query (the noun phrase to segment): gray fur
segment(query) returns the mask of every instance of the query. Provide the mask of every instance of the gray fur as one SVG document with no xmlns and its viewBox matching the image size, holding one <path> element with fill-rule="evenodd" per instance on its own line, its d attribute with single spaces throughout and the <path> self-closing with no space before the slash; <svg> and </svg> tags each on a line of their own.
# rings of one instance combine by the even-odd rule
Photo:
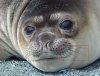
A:
<svg viewBox="0 0 100 76">
<path fill-rule="evenodd" d="M 93 62 L 100 57 L 100 47 L 99 49 L 100 41 L 100 33 L 99 35 L 100 29 L 100 16 L 99 11 L 100 13 L 100 8 L 98 3 L 100 3 L 100 0 L 0 0 L 0 59 L 6 59 L 12 56 L 15 56 L 26 59 L 29 62 L 34 66 L 39 69 L 43 71 L 52 72 L 57 71 L 61 69 L 69 67 L 72 68 L 79 68 L 88 65 Z M 55 22 L 51 20 L 50 19 L 51 14 L 55 14 L 60 12 L 62 14 L 60 15 L 61 21 L 66 17 L 74 22 L 75 22 L 73 29 L 69 31 L 68 30 L 66 31 L 59 28 L 58 27 L 57 21 L 60 22 L 60 20 L 55 21 Z M 26 21 L 32 22 L 35 24 L 31 26 L 35 26 L 37 27 L 36 32 L 31 35 L 30 37 L 26 37 L 23 30 L 27 25 Z M 41 20 L 36 21 L 37 23 L 33 22 L 34 17 L 39 17 L 37 16 L 42 16 L 42 20 L 40 17 Z M 89 49 L 85 48 L 87 47 L 91 48 Z M 85 59 L 89 59 L 87 60 L 85 62 Z"/>
</svg>

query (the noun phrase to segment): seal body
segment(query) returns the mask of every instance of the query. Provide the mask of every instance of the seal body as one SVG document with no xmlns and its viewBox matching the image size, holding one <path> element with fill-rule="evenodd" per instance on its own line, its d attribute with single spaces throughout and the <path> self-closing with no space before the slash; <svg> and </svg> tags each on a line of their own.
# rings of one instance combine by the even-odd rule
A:
<svg viewBox="0 0 100 76">
<path fill-rule="evenodd" d="M 99 0 L 79 0 L 79 2 L 76 1 L 78 0 L 54 0 L 56 1 L 50 0 L 4 0 L 0 0 L 0 59 L 6 59 L 12 56 L 15 56 L 26 59 L 27 61 L 37 68 L 43 71 L 50 72 L 52 72 L 60 70 L 66 68 L 80 68 L 90 64 L 96 60 L 100 57 L 100 33 L 99 35 L 100 29 L 100 16 L 99 11 L 100 13 L 100 8 L 98 3 L 100 2 Z M 74 22 L 72 30 L 66 30 L 66 31 L 62 29 L 61 30 L 62 26 L 58 28 L 55 23 L 57 23 L 57 25 L 61 22 L 66 21 L 65 19 L 67 19 L 67 25 L 68 24 L 72 25 L 72 21 Z M 25 29 L 29 29 L 28 33 L 34 30 L 32 29 L 33 25 L 35 26 L 35 30 L 36 30 L 33 35 L 32 33 L 31 36 L 26 36 L 24 32 L 25 32 Z M 24 28 L 28 25 L 32 26 L 32 27 Z M 59 19 L 60 20 L 55 20 L 55 19 Z M 59 21 L 58 23 L 56 22 Z M 36 24 L 37 26 L 34 25 Z M 69 26 L 68 29 L 70 28 Z"/>
<path fill-rule="evenodd" d="M 0 0 L 0 59 L 4 59 L 8 58 L 12 56 L 14 56 L 23 57 L 19 54 L 21 54 L 19 49 L 18 46 L 17 44 L 16 46 L 16 40 L 13 38 L 17 38 L 16 35 L 11 35 L 14 34 L 17 32 L 17 28 L 16 23 L 17 25 L 18 18 L 20 18 L 20 15 L 25 7 L 25 6 L 29 1 L 30 0 L 25 0 L 24 2 L 21 0 L 16 0 L 12 1 L 14 0 L 10 0 L 4 1 L 6 0 Z"/>
</svg>

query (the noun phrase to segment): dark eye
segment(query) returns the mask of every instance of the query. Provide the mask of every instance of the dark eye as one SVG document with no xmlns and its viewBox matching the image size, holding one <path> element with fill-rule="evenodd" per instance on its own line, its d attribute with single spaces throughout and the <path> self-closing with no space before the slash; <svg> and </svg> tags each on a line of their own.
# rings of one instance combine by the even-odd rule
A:
<svg viewBox="0 0 100 76">
<path fill-rule="evenodd" d="M 59 24 L 61 25 L 59 25 L 61 29 L 65 30 L 69 30 L 72 29 L 73 25 L 74 25 L 73 21 L 69 20 L 66 20 L 61 23 Z"/>
<path fill-rule="evenodd" d="M 27 35 L 31 35 L 35 30 L 36 29 L 32 26 L 27 26 L 25 29 L 25 34 Z"/>
</svg>

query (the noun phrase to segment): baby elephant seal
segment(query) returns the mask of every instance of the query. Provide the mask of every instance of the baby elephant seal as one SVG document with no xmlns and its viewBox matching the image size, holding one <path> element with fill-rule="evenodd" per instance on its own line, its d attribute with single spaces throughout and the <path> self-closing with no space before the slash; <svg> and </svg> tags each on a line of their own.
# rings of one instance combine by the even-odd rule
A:
<svg viewBox="0 0 100 76">
<path fill-rule="evenodd" d="M 81 68 L 90 64 L 96 60 L 100 57 L 100 6 L 100 0 L 50 0 L 0 0 L 0 58 L 1 60 L 9 58 L 13 56 L 15 56 L 26 60 L 39 70 L 47 72 L 54 72 L 62 69 L 69 68 Z"/>
</svg>

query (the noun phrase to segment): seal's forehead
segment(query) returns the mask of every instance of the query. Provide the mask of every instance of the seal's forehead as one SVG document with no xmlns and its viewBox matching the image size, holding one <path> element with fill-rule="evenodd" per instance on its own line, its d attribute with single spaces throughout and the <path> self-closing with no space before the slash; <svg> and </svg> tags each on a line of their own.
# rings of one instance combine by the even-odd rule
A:
<svg viewBox="0 0 100 76">
<path fill-rule="evenodd" d="M 24 14 L 29 16 L 36 15 L 34 16 L 39 15 L 41 15 L 49 13 L 57 12 L 62 11 L 74 11 L 83 9 L 83 4 L 85 4 L 85 0 L 77 0 L 79 1 L 75 0 L 31 0 L 29 4 L 27 6 L 24 12 Z"/>
<path fill-rule="evenodd" d="M 74 5 L 74 7 L 76 6 L 76 3 L 72 2 L 75 1 L 75 0 L 72 1 L 72 0 L 33 0 L 30 3 L 27 9 L 29 9 L 32 10 L 34 14 L 43 14 L 43 13 L 54 12 L 55 11 L 65 10 L 65 8 L 68 10 L 68 7 L 70 7 L 71 10 Z M 67 7 L 67 8 L 66 7 Z"/>
</svg>

